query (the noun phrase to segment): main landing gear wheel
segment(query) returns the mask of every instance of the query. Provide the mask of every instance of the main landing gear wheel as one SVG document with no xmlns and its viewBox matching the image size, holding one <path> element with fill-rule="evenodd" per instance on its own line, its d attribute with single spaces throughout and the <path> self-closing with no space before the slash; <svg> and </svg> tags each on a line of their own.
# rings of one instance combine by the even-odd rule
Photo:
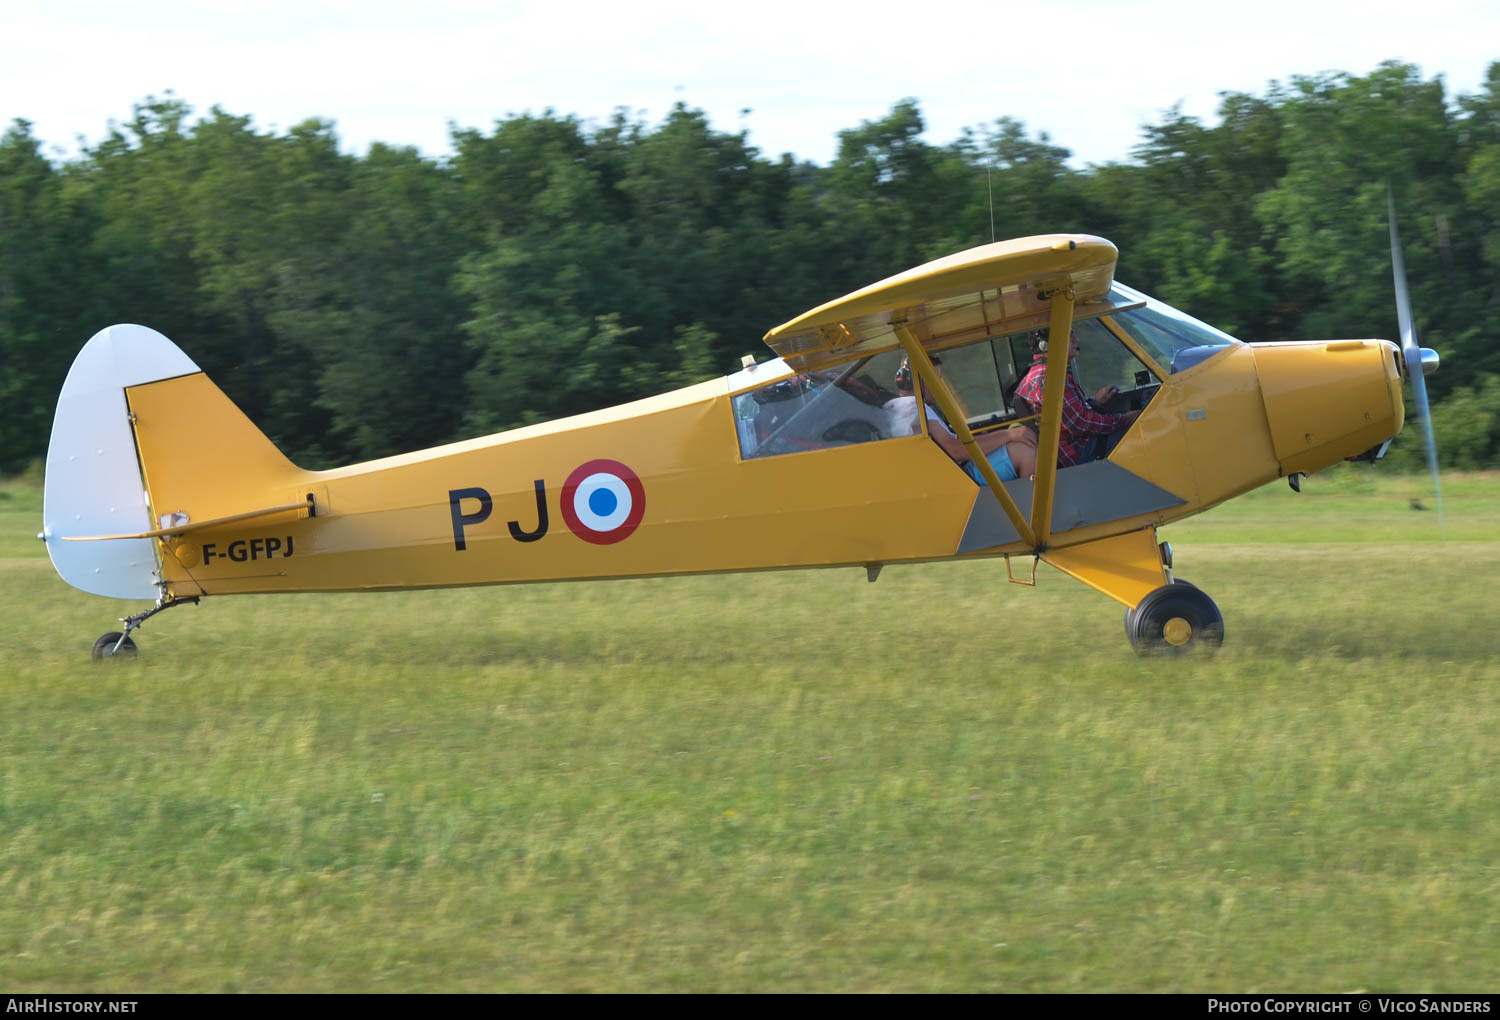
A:
<svg viewBox="0 0 1500 1020">
<path fill-rule="evenodd" d="M 122 636 L 122 632 L 108 632 L 98 638 L 95 642 L 92 649 L 92 658 L 96 661 L 112 658 L 127 659 L 135 659 L 138 654 L 138 649 L 132 639 L 127 636 Z"/>
<path fill-rule="evenodd" d="M 1136 610 L 1135 606 L 1125 609 L 1124 618 L 1124 626 L 1127 637 L 1134 641 L 1134 621 Z M 1174 583 L 1185 586 L 1195 588 L 1191 583 L 1184 580 L 1176 580 Z"/>
<path fill-rule="evenodd" d="M 1134 609 L 1126 613 L 1127 632 L 1133 647 L 1140 655 L 1180 655 L 1195 652 L 1212 655 L 1222 643 L 1224 631 L 1223 617 L 1215 603 L 1203 592 L 1187 582 L 1175 581 L 1150 592 Z"/>
</svg>

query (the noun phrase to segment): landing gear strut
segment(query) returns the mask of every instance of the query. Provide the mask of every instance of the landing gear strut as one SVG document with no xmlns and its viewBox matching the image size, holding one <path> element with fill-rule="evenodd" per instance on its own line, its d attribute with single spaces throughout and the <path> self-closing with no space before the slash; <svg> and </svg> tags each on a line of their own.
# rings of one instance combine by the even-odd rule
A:
<svg viewBox="0 0 1500 1020">
<path fill-rule="evenodd" d="M 1185 581 L 1174 581 L 1147 594 L 1136 607 L 1126 613 L 1126 630 L 1133 647 L 1140 655 L 1181 655 L 1194 652 L 1213 654 L 1222 644 L 1224 632 L 1223 617 L 1215 603 L 1202 591 Z"/>
<path fill-rule="evenodd" d="M 125 626 L 124 632 L 112 631 L 99 637 L 95 642 L 92 649 L 92 658 L 96 661 L 112 658 L 135 659 L 139 651 L 130 636 L 132 631 L 138 628 L 148 619 L 156 614 L 181 605 L 198 603 L 200 596 L 178 599 L 159 599 L 154 608 L 120 619 Z"/>
</svg>

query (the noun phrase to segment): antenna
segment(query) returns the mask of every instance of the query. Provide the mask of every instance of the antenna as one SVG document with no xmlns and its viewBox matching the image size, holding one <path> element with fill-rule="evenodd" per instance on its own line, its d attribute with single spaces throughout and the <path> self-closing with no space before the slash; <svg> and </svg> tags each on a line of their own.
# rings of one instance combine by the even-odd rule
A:
<svg viewBox="0 0 1500 1020">
<path fill-rule="evenodd" d="M 995 232 L 995 228 L 992 181 L 991 179 L 992 171 L 992 165 L 986 167 L 987 177 L 987 186 L 989 198 L 989 208 L 992 243 L 996 241 Z"/>
</svg>

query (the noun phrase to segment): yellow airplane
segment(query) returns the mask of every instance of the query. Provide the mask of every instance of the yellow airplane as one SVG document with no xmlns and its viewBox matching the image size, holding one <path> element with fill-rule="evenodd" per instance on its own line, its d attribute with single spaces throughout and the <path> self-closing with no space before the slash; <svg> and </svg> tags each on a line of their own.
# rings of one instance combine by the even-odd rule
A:
<svg viewBox="0 0 1500 1020">
<path fill-rule="evenodd" d="M 248 593 L 379 590 L 807 567 L 864 566 L 873 582 L 884 564 L 1003 556 L 1010 580 L 1033 584 L 1039 559 L 1125 605 L 1128 638 L 1141 652 L 1211 650 L 1222 642 L 1223 618 L 1208 595 L 1171 575 L 1171 552 L 1156 529 L 1282 476 L 1292 480 L 1350 457 L 1376 458 L 1403 425 L 1403 377 L 1426 398 L 1421 375 L 1437 366 L 1434 352 L 1371 339 L 1249 345 L 1114 281 L 1116 247 L 1090 235 L 1043 235 L 980 246 L 912 269 L 810 310 L 765 335 L 778 358 L 660 396 L 491 436 L 321 472 L 295 467 L 186 355 L 155 330 L 122 324 L 99 331 L 78 354 L 61 392 L 47 458 L 43 538 L 60 576 L 92 594 L 156 602 L 95 642 L 95 658 L 136 652 L 130 633 L 156 613 L 209 596 Z M 1059 469 L 1070 368 L 1091 386 L 1117 389 L 1104 410 L 1140 412 L 1107 456 Z M 995 429 L 1035 429 L 1036 474 L 1003 482 L 982 450 Z M 1016 398 L 1040 328 L 1080 342 L 1048 344 L 1039 408 Z M 963 447 L 973 476 L 930 435 L 940 428 Z M 909 395 L 894 383 L 904 360 L 909 367 Z"/>
</svg>

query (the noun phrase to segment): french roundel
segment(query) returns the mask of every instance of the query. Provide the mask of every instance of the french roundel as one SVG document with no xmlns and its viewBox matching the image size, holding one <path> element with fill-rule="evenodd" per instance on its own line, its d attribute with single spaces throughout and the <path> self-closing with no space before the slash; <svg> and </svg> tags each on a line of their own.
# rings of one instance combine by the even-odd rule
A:
<svg viewBox="0 0 1500 1020">
<path fill-rule="evenodd" d="M 645 509 L 645 490 L 637 474 L 621 462 L 607 459 L 596 459 L 579 466 L 566 478 L 561 495 L 561 511 L 566 524 L 574 534 L 586 541 L 601 545 L 614 544 L 630 536 L 642 521 Z"/>
</svg>

